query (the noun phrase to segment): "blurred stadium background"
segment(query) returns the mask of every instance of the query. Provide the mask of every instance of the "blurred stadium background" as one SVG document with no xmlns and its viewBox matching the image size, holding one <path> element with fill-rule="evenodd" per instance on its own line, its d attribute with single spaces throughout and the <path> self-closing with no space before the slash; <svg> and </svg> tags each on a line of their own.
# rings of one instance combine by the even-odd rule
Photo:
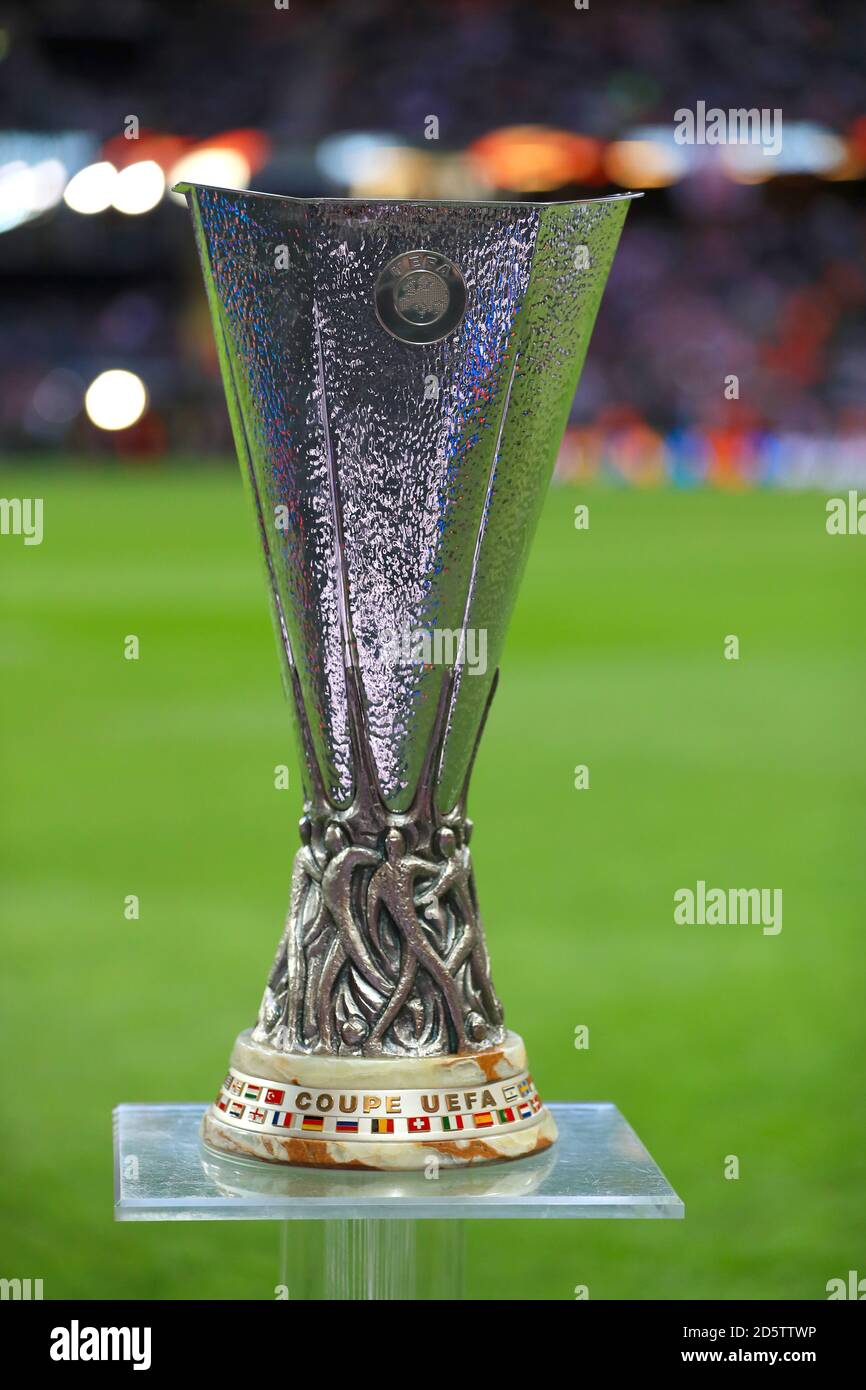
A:
<svg viewBox="0 0 866 1390">
<path fill-rule="evenodd" d="M 118 456 L 144 463 L 169 451 L 193 455 L 229 453 L 227 425 L 183 207 L 165 191 L 178 178 L 301 195 L 571 198 L 636 187 L 649 193 L 633 216 L 614 271 L 562 462 L 563 472 L 583 478 L 606 472 L 631 482 L 807 483 L 859 473 L 866 431 L 866 359 L 863 177 L 866 172 L 865 13 L 861 5 L 781 4 L 625 3 L 578 12 L 565 0 L 529 5 L 467 1 L 418 8 L 372 0 L 351 4 L 292 2 L 290 9 L 236 0 L 178 6 L 145 0 L 53 4 L 34 1 L 0 24 L 0 221 L 2 440 L 8 450 Z M 776 158 L 750 146 L 677 145 L 673 112 L 703 100 L 709 107 L 782 109 L 785 141 Z M 107 368 L 136 373 L 150 402 L 139 422 L 119 433 L 100 430 L 83 407 L 86 387 Z M 726 401 L 720 384 L 729 371 L 741 378 L 740 401 Z M 439 120 L 438 140 L 424 138 L 431 114 Z"/>
<path fill-rule="evenodd" d="M 863 792 L 864 568 L 856 540 L 826 536 L 823 499 L 866 480 L 866 10 L 859 4 L 781 3 L 501 3 L 461 0 L 420 7 L 389 0 L 219 0 L 181 5 L 150 0 L 35 0 L 0 12 L 0 493 L 45 498 L 45 541 L 38 548 L 1 538 L 4 718 L 7 1122 L 0 1160 L 0 1276 L 44 1277 L 47 1296 L 266 1297 L 276 1281 L 276 1233 L 265 1227 L 116 1228 L 111 1224 L 110 1106 L 121 1100 L 204 1099 L 220 1076 L 234 1032 L 252 1018 L 284 909 L 297 805 L 271 784 L 290 747 L 251 525 L 244 509 L 187 213 L 167 190 L 179 178 L 300 195 L 570 198 L 643 188 L 625 228 L 510 639 L 505 676 L 476 775 L 477 864 L 498 986 L 549 1097 L 617 1100 L 688 1203 L 683 1227 L 633 1223 L 472 1228 L 469 1291 L 480 1298 L 570 1297 L 580 1283 L 595 1297 L 823 1297 L 826 1280 L 863 1266 Z M 672 891 L 697 880 L 784 887 L 786 924 L 780 938 L 673 928 Z M 696 106 L 782 109 L 785 141 L 777 158 L 743 146 L 677 145 L 673 113 Z M 514 844 L 532 845 L 539 881 L 515 873 Z M 591 501 L 591 530 L 574 533 L 574 500 Z M 743 661 L 720 660 L 725 633 L 741 635 Z M 590 794 L 571 790 L 574 763 L 592 766 Z M 141 635 L 142 661 L 121 661 L 124 633 Z M 123 921 L 122 899 L 140 893 L 141 922 Z M 572 1048 L 577 1023 L 591 1027 L 590 1052 Z M 739 1183 L 721 1176 L 729 1153 L 743 1162 Z M 545 936 L 528 970 L 525 931 Z"/>
</svg>

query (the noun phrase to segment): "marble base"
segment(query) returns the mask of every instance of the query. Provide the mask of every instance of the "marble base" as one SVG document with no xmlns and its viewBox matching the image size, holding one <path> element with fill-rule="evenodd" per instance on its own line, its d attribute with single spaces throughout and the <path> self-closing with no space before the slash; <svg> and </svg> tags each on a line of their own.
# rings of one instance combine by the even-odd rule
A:
<svg viewBox="0 0 866 1390">
<path fill-rule="evenodd" d="M 525 1047 L 519 1035 L 509 1032 L 501 1045 L 482 1052 L 457 1056 L 414 1058 L 361 1058 L 286 1054 L 252 1040 L 250 1030 L 239 1035 L 231 1056 L 230 1070 L 219 1096 L 203 1116 L 201 1134 L 206 1147 L 221 1153 L 273 1163 L 325 1168 L 405 1171 L 428 1168 L 432 1160 L 445 1167 L 513 1160 L 548 1149 L 557 1137 L 556 1123 L 538 1098 L 527 1072 Z M 338 1122 L 356 1126 L 357 1133 L 307 1133 L 308 1126 L 334 1131 Z M 428 1135 L 409 1134 L 410 1125 L 430 1125 Z M 372 1123 L 390 1126 L 390 1133 L 370 1134 Z M 459 1128 L 442 1133 L 445 1124 Z"/>
</svg>

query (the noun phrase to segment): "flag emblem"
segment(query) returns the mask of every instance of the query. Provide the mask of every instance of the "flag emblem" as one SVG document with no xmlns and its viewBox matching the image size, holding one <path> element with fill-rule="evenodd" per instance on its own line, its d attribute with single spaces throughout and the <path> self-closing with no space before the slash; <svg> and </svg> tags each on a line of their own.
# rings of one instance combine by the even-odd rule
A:
<svg viewBox="0 0 866 1390">
<path fill-rule="evenodd" d="M 521 1102 L 518 1107 L 518 1113 L 521 1119 L 527 1119 L 531 1117 L 533 1113 L 531 1105 L 527 1102 Z"/>
<path fill-rule="evenodd" d="M 513 1107 L 506 1107 L 508 1108 L 498 1110 L 497 1114 L 500 1122 L 503 1123 L 509 1123 L 515 1121 L 515 1115 Z"/>
<path fill-rule="evenodd" d="M 246 1107 L 241 1102 L 236 1101 L 231 1103 L 229 1110 L 229 1114 L 233 1117 L 238 1119 L 242 1118 Z"/>
<path fill-rule="evenodd" d="M 337 1132 L 358 1133 L 358 1120 L 342 1120 L 338 1119 L 336 1123 L 336 1128 Z"/>
<path fill-rule="evenodd" d="M 530 1094 L 532 1087 L 530 1078 L 518 1083 L 518 1089 L 519 1093 L 522 1097 L 526 1097 Z"/>
<path fill-rule="evenodd" d="M 492 1112 L 478 1112 L 473 1116 L 475 1127 L 484 1127 L 493 1125 L 494 1121 Z"/>
<path fill-rule="evenodd" d="M 222 1084 L 222 1089 L 228 1090 L 230 1088 L 232 1081 L 232 1074 L 230 1071 L 226 1076 Z"/>
<path fill-rule="evenodd" d="M 324 1122 L 324 1117 L 305 1115 L 302 1124 L 302 1130 L 315 1131 L 322 1131 Z"/>
<path fill-rule="evenodd" d="M 282 1105 L 286 1091 L 277 1089 L 267 1089 L 264 1098 L 264 1104 L 277 1106 Z"/>
<path fill-rule="evenodd" d="M 394 1133 L 394 1120 L 389 1118 L 375 1118 L 371 1120 L 371 1133 Z"/>
<path fill-rule="evenodd" d="M 271 1122 L 273 1126 L 288 1128 L 292 1126 L 292 1116 L 290 1112 L 286 1111 L 277 1111 L 273 1113 Z"/>
<path fill-rule="evenodd" d="M 261 1085 L 255 1085 L 248 1083 L 244 1090 L 244 1099 L 257 1102 L 260 1098 L 263 1089 Z"/>
<path fill-rule="evenodd" d="M 462 1130 L 464 1127 L 464 1119 L 462 1115 L 456 1114 L 451 1115 L 444 1115 L 441 1120 L 442 1128 L 447 1131 Z"/>
<path fill-rule="evenodd" d="M 410 1133 L 429 1132 L 431 1127 L 430 1119 L 426 1116 L 420 1117 L 412 1117 L 407 1120 L 407 1128 Z"/>
<path fill-rule="evenodd" d="M 259 1107 L 250 1110 L 248 1120 L 257 1124 L 263 1124 L 267 1116 L 267 1111 Z"/>
<path fill-rule="evenodd" d="M 228 1106 L 228 1099 L 221 1094 L 216 1097 L 216 1104 L 218 1109 L 223 1112 L 227 1110 Z"/>
<path fill-rule="evenodd" d="M 229 1088 L 232 1093 L 236 1095 L 240 1095 L 243 1089 L 243 1084 L 238 1078 L 233 1078 Z"/>
<path fill-rule="evenodd" d="M 530 1103 L 533 1111 L 537 1113 L 542 1108 L 542 1104 L 537 1093 L 532 1096 Z"/>
</svg>

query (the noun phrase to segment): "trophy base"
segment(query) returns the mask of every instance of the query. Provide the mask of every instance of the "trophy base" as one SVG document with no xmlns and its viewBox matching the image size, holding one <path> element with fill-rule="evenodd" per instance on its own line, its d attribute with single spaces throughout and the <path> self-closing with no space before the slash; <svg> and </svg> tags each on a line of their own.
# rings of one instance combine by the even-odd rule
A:
<svg viewBox="0 0 866 1390">
<path fill-rule="evenodd" d="M 413 1058 L 375 1058 L 290 1054 L 253 1041 L 249 1030 L 237 1037 L 227 1075 L 216 1098 L 204 1115 L 201 1132 L 204 1144 L 217 1152 L 279 1164 L 326 1168 L 405 1171 L 426 1168 L 432 1161 L 444 1167 L 513 1160 L 548 1149 L 558 1135 L 554 1120 L 540 1100 L 527 1070 L 525 1046 L 518 1035 L 508 1031 L 502 1044 L 474 1054 Z"/>
</svg>

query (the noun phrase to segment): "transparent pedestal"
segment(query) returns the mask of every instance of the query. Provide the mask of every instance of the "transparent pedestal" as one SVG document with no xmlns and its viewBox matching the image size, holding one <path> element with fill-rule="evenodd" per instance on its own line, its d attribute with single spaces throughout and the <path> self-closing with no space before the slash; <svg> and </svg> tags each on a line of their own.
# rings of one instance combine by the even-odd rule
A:
<svg viewBox="0 0 866 1390">
<path fill-rule="evenodd" d="M 205 1104 L 119 1105 L 114 1112 L 115 1218 L 126 1221 L 205 1220 L 282 1220 L 279 1283 L 288 1298 L 369 1299 L 460 1298 L 463 1270 L 463 1224 L 470 1219 L 607 1218 L 680 1219 L 684 1205 L 618 1109 L 611 1103 L 551 1104 L 559 1131 L 558 1142 L 543 1153 L 514 1162 L 403 1173 L 335 1171 L 286 1167 L 230 1158 L 204 1148 L 198 1135 Z"/>
</svg>

